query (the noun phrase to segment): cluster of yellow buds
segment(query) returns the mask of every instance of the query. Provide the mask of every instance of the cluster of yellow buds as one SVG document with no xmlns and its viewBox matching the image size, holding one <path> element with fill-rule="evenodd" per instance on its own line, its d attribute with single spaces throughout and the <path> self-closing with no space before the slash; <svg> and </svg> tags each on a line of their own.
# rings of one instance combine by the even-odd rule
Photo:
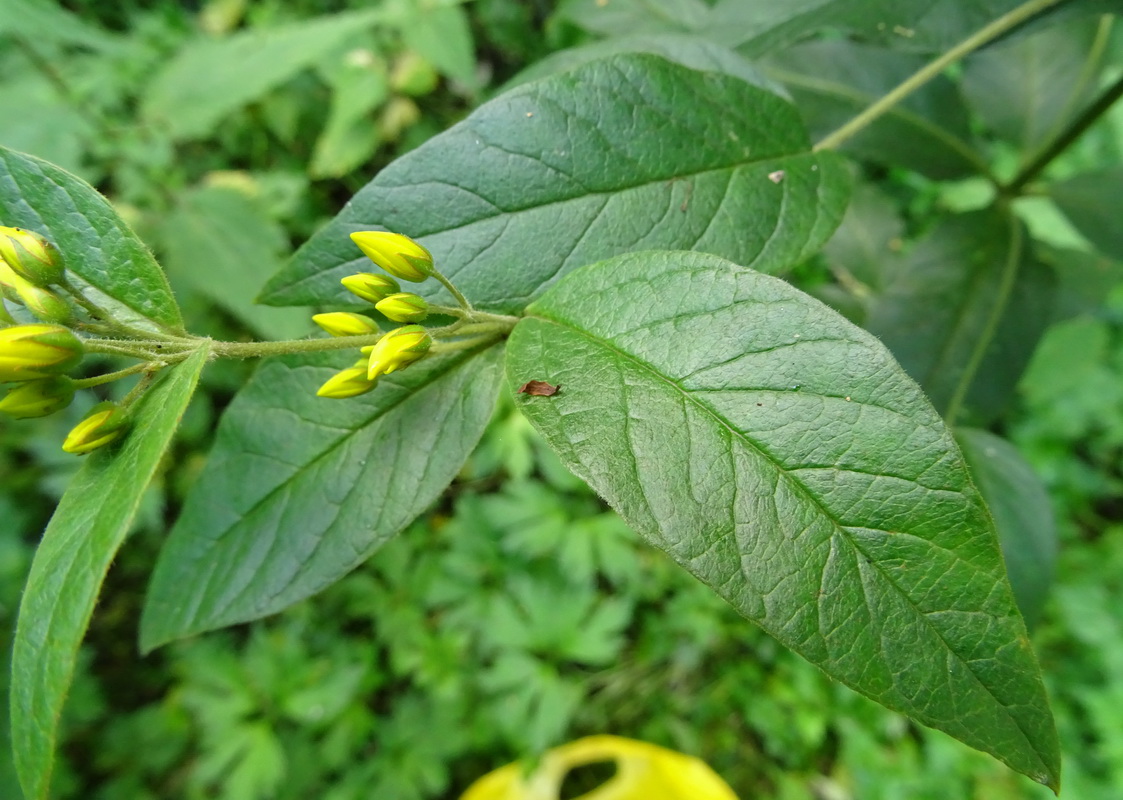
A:
<svg viewBox="0 0 1123 800">
<path fill-rule="evenodd" d="M 360 273 L 343 278 L 341 282 L 351 293 L 373 304 L 376 309 L 391 321 L 409 323 L 385 334 L 373 345 L 362 348 L 363 358 L 327 381 L 317 392 L 319 396 L 338 399 L 357 396 L 373 390 L 379 376 L 405 367 L 423 357 L 433 344 L 432 336 L 419 323 L 430 314 L 430 304 L 417 294 L 402 291 L 397 279 L 419 283 L 434 274 L 432 255 L 424 247 L 404 235 L 385 232 L 364 231 L 352 234 L 351 238 L 371 261 L 394 277 L 369 273 Z M 366 315 L 347 312 L 332 312 L 313 316 L 313 320 L 332 336 L 353 336 L 379 333 L 378 325 Z"/>
<path fill-rule="evenodd" d="M 15 383 L 0 401 L 0 412 L 16 419 L 43 417 L 65 409 L 74 399 L 76 384 L 66 374 L 79 364 L 85 352 L 83 341 L 62 324 L 73 319 L 71 305 L 46 287 L 64 281 L 64 268 L 56 248 L 39 234 L 19 228 L 0 226 L 0 293 L 10 302 L 26 307 L 41 323 L 17 324 L 0 303 L 0 338 L 0 383 Z M 125 409 L 111 403 L 102 403 L 91 410 L 68 435 L 63 445 L 65 451 L 78 454 L 88 453 L 120 437 L 128 424 Z"/>
</svg>

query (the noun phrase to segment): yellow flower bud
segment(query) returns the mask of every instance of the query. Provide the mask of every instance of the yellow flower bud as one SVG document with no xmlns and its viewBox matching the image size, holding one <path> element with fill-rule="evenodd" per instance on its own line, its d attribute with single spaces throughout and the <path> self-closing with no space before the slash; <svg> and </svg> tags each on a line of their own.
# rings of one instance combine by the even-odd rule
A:
<svg viewBox="0 0 1123 800">
<path fill-rule="evenodd" d="M 401 287 L 396 280 L 388 276 L 369 273 L 359 273 L 340 279 L 343 286 L 357 296 L 371 303 L 376 303 L 390 295 L 401 291 Z"/>
<path fill-rule="evenodd" d="M 373 380 L 382 374 L 388 374 L 406 366 L 423 357 L 432 345 L 432 337 L 421 325 L 407 325 L 389 332 L 376 343 L 370 353 L 367 374 L 368 380 Z"/>
<path fill-rule="evenodd" d="M 61 259 L 55 247 L 40 234 L 19 228 L 0 226 L 0 255 L 18 275 L 35 285 L 41 287 L 61 282 L 64 271 Z"/>
<path fill-rule="evenodd" d="M 0 258 L 0 294 L 9 301 L 22 305 L 17 291 L 17 287 L 23 285 L 27 285 L 28 282 L 15 273 L 3 258 Z"/>
<path fill-rule="evenodd" d="M 320 397 L 339 399 L 348 398 L 364 394 L 370 391 L 375 387 L 376 380 L 367 378 L 367 363 L 363 359 L 361 365 L 343 370 L 335 375 L 323 384 L 317 392 Z"/>
<path fill-rule="evenodd" d="M 18 419 L 32 418 L 50 415 L 69 406 L 75 394 L 74 382 L 64 376 L 52 376 L 22 383 L 11 389 L 0 402 L 0 411 Z"/>
<path fill-rule="evenodd" d="M 89 453 L 118 439 L 125 433 L 129 421 L 127 411 L 115 403 L 107 401 L 95 405 L 79 423 L 68 434 L 62 446 L 65 452 L 81 455 Z"/>
<path fill-rule="evenodd" d="M 16 288 L 17 295 L 24 306 L 37 318 L 45 322 L 60 324 L 64 324 L 73 319 L 73 309 L 63 298 L 50 290 L 38 287 L 27 281 L 23 281 Z"/>
<path fill-rule="evenodd" d="M 428 316 L 429 304 L 418 295 L 410 293 L 397 293 L 388 296 L 375 304 L 375 308 L 391 320 L 398 322 L 414 323 L 422 321 Z"/>
<path fill-rule="evenodd" d="M 433 259 L 428 250 L 408 237 L 401 234 L 375 231 L 362 231 L 351 234 L 351 238 L 371 261 L 397 278 L 413 282 L 421 282 L 431 275 L 433 270 Z"/>
<path fill-rule="evenodd" d="M 62 326 L 45 324 L 30 324 L 0 328 L 0 382 L 10 382 L 25 381 L 64 373 L 75 366 L 80 360 L 84 351 L 82 343 L 72 332 Z"/>
<path fill-rule="evenodd" d="M 369 317 L 359 314 L 347 312 L 331 312 L 312 316 L 313 321 L 327 332 L 333 336 L 351 336 L 364 335 L 380 332 L 377 324 Z"/>
</svg>

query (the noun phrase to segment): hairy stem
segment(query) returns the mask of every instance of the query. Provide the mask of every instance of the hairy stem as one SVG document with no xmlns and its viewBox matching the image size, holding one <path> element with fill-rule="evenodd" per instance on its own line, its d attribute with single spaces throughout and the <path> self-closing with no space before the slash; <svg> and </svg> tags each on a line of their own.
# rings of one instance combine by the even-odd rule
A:
<svg viewBox="0 0 1123 800">
<path fill-rule="evenodd" d="M 74 388 L 88 388 L 106 384 L 139 373 L 147 371 L 153 371 L 159 368 L 150 362 L 144 362 L 125 369 L 85 379 L 78 379 L 73 381 Z"/>
<path fill-rule="evenodd" d="M 951 64 L 983 46 L 1035 15 L 1066 0 L 1029 0 L 976 32 L 915 73 L 861 113 L 827 136 L 815 145 L 814 150 L 818 151 L 837 148 L 879 118 L 909 95 L 937 76 Z"/>
</svg>

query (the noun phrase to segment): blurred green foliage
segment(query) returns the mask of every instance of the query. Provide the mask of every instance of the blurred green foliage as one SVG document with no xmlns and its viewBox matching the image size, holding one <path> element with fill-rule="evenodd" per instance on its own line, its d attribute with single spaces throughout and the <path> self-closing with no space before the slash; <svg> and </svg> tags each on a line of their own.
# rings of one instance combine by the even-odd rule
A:
<svg viewBox="0 0 1123 800">
<path fill-rule="evenodd" d="M 638 539 L 542 444 L 509 402 L 502 403 L 483 441 L 443 502 L 341 583 L 279 617 L 170 646 L 142 660 L 135 652 L 135 626 L 147 577 L 165 531 L 205 460 L 213 422 L 251 367 L 223 362 L 208 370 L 161 479 L 148 492 L 135 532 L 110 573 L 66 710 L 56 796 L 82 799 L 453 798 L 475 778 L 501 764 L 581 735 L 608 732 L 660 743 L 705 758 L 742 796 L 802 800 L 976 797 L 1045 798 L 1049 792 L 942 734 L 920 728 L 837 684 L 745 622 L 708 590 Z M 143 234 L 168 270 L 193 330 L 227 338 L 301 335 L 306 314 L 251 305 L 249 299 L 285 258 L 381 166 L 452 123 L 524 66 L 587 36 L 545 1 L 477 0 L 473 3 L 212 0 L 197 7 L 173 2 L 36 4 L 29 0 L 0 0 L 0 142 L 59 163 L 97 185 Z M 1066 797 L 1106 799 L 1123 787 L 1123 501 L 1123 298 L 1117 265 L 1087 252 L 1084 237 L 1110 236 L 1111 230 L 1075 230 L 1060 213 L 1081 194 L 1076 182 L 1054 197 L 1020 201 L 1019 211 L 1049 252 L 1086 276 L 1056 289 L 1062 301 L 999 425 L 1043 477 L 1057 510 L 1061 539 L 1056 581 L 1034 634 L 1064 743 Z M 870 253 L 846 228 L 827 250 L 833 272 L 817 260 L 793 277 L 859 318 L 899 252 L 930 229 L 937 210 L 979 208 L 986 200 L 977 183 L 954 180 L 961 165 L 953 159 L 926 178 L 871 165 L 854 208 L 880 208 L 867 228 L 888 246 Z M 76 464 L 56 444 L 85 409 L 79 407 L 30 427 L 0 420 L 0 641 L 7 642 L 34 544 Z M 1055 165 L 1058 176 L 1117 166 L 1123 153 L 1123 116 L 1115 112 Z M 986 144 L 997 171 L 1014 163 L 1013 140 L 1041 133 L 1015 130 Z M 771 62 L 776 78 L 843 43 L 828 41 Z M 965 73 L 969 94 L 986 97 L 994 71 L 978 60 Z M 0 751 L 0 797 L 19 796 L 6 745 Z M 987 121 L 958 120 L 964 135 Z"/>
</svg>

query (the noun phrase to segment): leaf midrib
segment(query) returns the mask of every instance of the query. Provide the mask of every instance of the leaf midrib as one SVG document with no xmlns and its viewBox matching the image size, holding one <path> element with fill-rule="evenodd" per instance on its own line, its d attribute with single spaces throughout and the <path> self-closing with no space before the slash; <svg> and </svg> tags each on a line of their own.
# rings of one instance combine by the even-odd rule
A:
<svg viewBox="0 0 1123 800">
<path fill-rule="evenodd" d="M 694 398 L 692 394 L 644 360 L 619 348 L 615 344 L 570 323 L 536 310 L 527 316 L 560 326 L 601 346 L 623 360 L 628 361 L 674 389 L 687 401 L 703 412 L 774 467 L 777 472 L 792 483 L 832 525 L 840 537 L 868 562 L 914 611 L 915 615 L 944 645 L 948 653 L 952 654 L 1012 723 L 1032 752 L 1036 754 L 1043 772 L 1052 775 L 1052 771 L 1022 724 L 994 694 L 990 687 L 980 679 L 971 663 L 950 646 L 941 632 L 921 613 L 907 593 L 903 591 L 876 560 L 870 557 L 850 536 L 846 528 L 799 479 L 795 477 L 770 455 L 716 411 Z"/>
</svg>

